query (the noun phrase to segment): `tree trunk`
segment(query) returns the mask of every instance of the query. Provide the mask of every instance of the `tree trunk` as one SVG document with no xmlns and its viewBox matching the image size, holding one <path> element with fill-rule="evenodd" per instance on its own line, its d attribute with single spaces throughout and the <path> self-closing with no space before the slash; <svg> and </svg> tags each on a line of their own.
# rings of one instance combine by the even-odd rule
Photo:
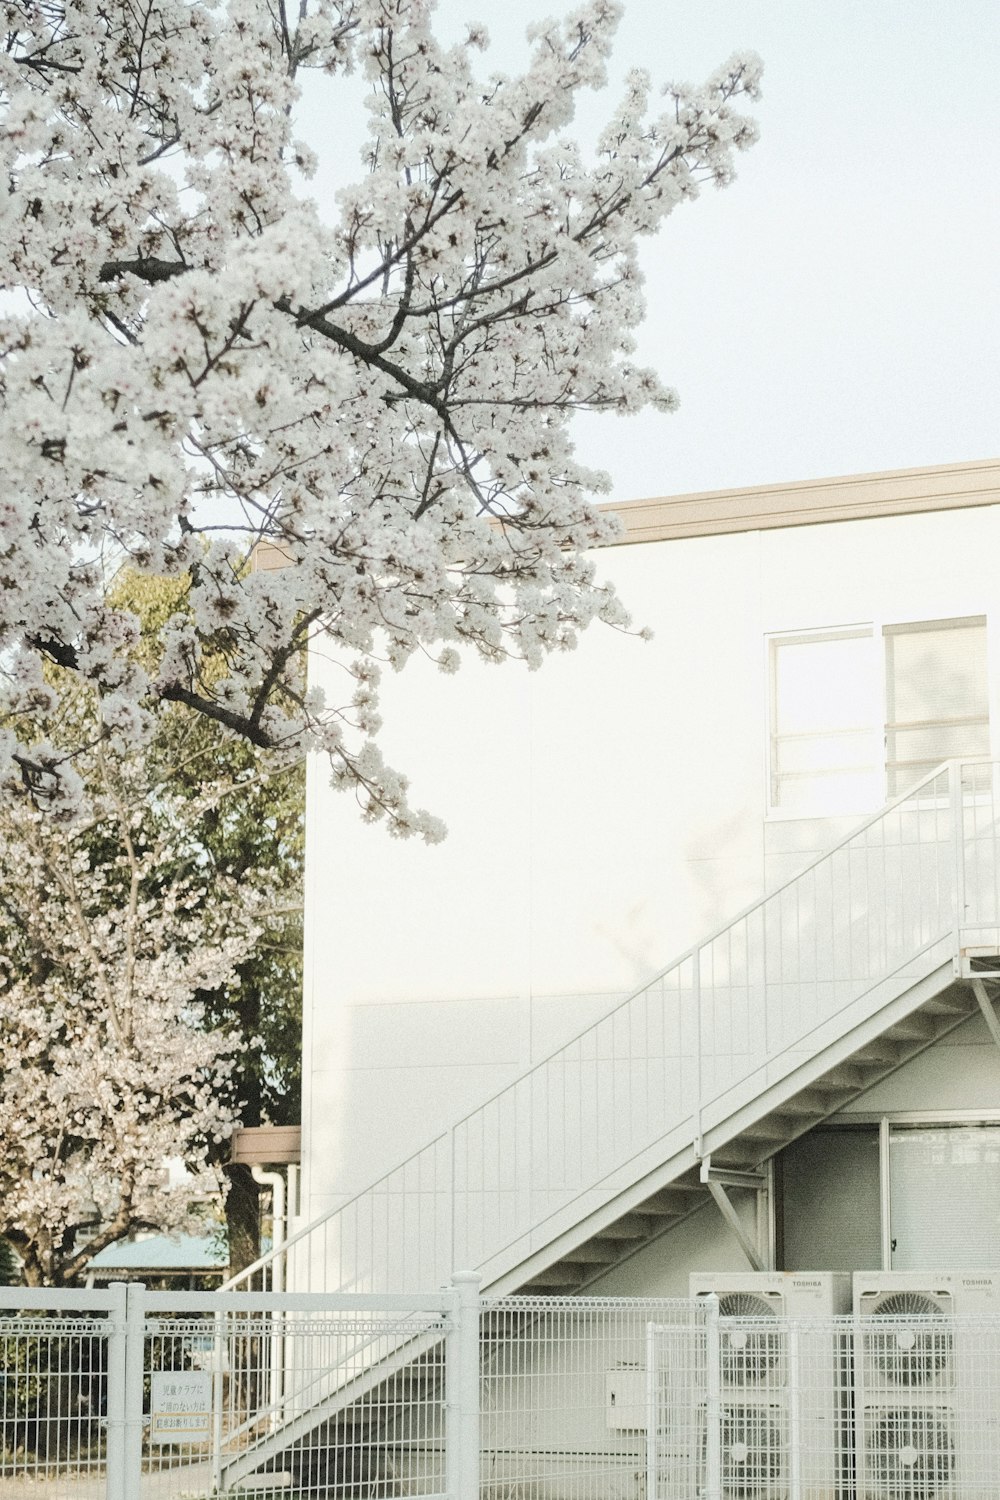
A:
<svg viewBox="0 0 1000 1500">
<path fill-rule="evenodd" d="M 235 1275 L 260 1256 L 259 1187 L 252 1177 L 250 1169 L 247 1165 L 230 1163 L 224 1167 L 230 1183 L 225 1206 L 229 1253 L 229 1276 Z"/>
</svg>

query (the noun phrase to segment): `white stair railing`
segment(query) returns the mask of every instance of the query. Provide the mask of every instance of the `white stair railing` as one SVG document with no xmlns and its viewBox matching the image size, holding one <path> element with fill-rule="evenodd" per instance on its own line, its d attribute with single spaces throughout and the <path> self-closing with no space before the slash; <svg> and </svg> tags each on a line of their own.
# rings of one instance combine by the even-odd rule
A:
<svg viewBox="0 0 1000 1500">
<path fill-rule="evenodd" d="M 706 939 L 605 1015 L 354 1198 L 301 1229 L 284 1247 L 289 1285 L 300 1291 L 413 1291 L 443 1283 L 456 1267 L 480 1270 L 486 1285 L 701 1137 L 957 954 L 966 928 L 985 944 L 997 941 L 1000 913 L 997 820 L 1000 765 L 954 762 L 933 772 L 793 878 Z M 266 1256 L 228 1283 L 233 1287 L 267 1287 L 274 1258 Z"/>
</svg>

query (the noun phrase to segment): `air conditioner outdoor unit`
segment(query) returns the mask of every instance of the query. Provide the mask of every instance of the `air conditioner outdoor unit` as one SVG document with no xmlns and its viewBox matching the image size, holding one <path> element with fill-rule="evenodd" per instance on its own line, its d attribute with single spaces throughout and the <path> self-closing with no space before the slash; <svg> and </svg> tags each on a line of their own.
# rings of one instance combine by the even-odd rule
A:
<svg viewBox="0 0 1000 1500">
<path fill-rule="evenodd" d="M 842 1500 L 850 1488 L 849 1441 L 850 1396 L 849 1339 L 831 1320 L 850 1310 L 850 1276 L 846 1273 L 823 1272 L 691 1273 L 689 1285 L 692 1297 L 714 1293 L 719 1299 L 718 1360 L 719 1364 L 721 1479 L 723 1500 L 786 1500 L 800 1496 L 813 1500 Z M 703 1455 L 707 1452 L 708 1413 L 704 1390 L 699 1393 Z"/>
<path fill-rule="evenodd" d="M 1000 1477 L 1000 1270 L 979 1272 L 874 1272 L 854 1274 L 855 1350 L 855 1412 L 858 1500 L 958 1500 L 997 1493 Z"/>
</svg>

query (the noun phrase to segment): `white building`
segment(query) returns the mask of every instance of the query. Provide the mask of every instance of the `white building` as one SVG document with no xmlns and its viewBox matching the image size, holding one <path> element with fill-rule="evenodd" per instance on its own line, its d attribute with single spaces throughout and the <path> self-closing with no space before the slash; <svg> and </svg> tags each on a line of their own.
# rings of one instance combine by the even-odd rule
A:
<svg viewBox="0 0 1000 1500">
<path fill-rule="evenodd" d="M 1000 1267 L 1000 1056 L 985 974 L 1000 966 L 996 799 L 1000 781 L 986 763 L 926 778 L 944 760 L 1000 757 L 1000 461 L 621 504 L 626 536 L 602 561 L 651 643 L 595 626 L 578 649 L 536 673 L 468 664 L 453 678 L 414 664 L 384 688 L 386 758 L 410 774 L 413 800 L 446 818 L 450 837 L 438 848 L 388 840 L 312 765 L 308 795 L 302 1223 L 323 1219 L 307 1240 L 310 1282 L 332 1288 L 437 1286 L 452 1269 L 479 1269 L 488 1288 L 686 1295 L 691 1270 Z"/>
</svg>

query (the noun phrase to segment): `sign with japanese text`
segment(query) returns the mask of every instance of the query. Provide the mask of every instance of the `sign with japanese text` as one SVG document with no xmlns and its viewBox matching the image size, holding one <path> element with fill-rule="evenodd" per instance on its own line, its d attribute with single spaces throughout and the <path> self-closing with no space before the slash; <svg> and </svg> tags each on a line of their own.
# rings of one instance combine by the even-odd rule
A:
<svg viewBox="0 0 1000 1500">
<path fill-rule="evenodd" d="M 153 1443 L 187 1443 L 207 1440 L 211 1435 L 212 1393 L 210 1373 L 201 1371 L 169 1371 L 152 1373 L 151 1380 L 150 1439 Z"/>
</svg>

